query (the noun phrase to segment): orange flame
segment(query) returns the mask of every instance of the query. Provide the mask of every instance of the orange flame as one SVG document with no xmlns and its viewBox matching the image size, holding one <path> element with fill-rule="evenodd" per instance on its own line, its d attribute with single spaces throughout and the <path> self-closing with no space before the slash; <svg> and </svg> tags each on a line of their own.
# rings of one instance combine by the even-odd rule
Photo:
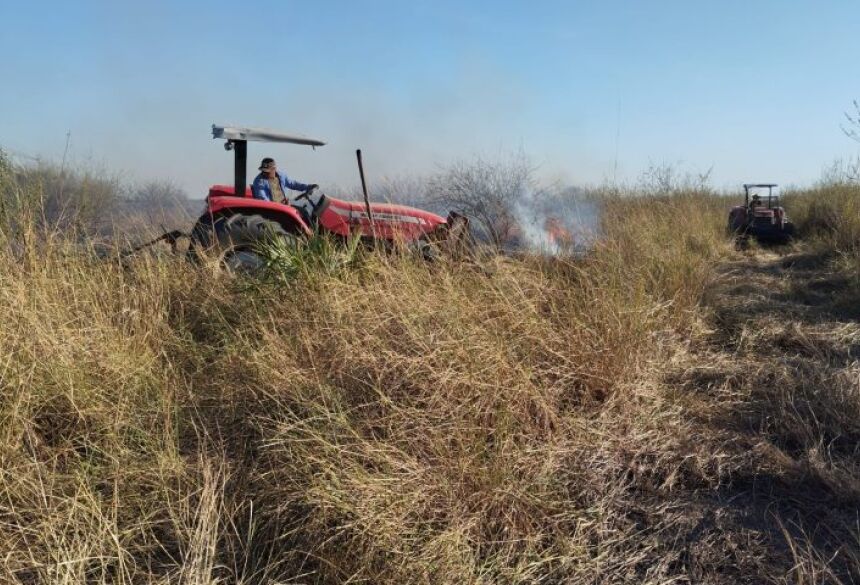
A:
<svg viewBox="0 0 860 585">
<path fill-rule="evenodd" d="M 574 242 L 574 238 L 570 231 L 563 226 L 562 222 L 558 218 L 552 217 L 548 217 L 544 224 L 544 228 L 548 236 L 549 242 L 561 248 L 569 248 L 573 246 Z"/>
</svg>

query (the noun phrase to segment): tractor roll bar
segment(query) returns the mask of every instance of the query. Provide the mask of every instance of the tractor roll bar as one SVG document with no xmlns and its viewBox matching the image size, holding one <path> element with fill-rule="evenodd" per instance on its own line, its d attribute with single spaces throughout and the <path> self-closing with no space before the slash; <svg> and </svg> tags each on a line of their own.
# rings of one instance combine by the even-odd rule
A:
<svg viewBox="0 0 860 585">
<path fill-rule="evenodd" d="M 749 207 L 750 201 L 750 189 L 759 188 L 768 188 L 768 208 L 771 208 L 771 203 L 773 199 L 773 189 L 779 185 L 777 184 L 743 184 L 745 195 L 745 205 Z"/>
</svg>

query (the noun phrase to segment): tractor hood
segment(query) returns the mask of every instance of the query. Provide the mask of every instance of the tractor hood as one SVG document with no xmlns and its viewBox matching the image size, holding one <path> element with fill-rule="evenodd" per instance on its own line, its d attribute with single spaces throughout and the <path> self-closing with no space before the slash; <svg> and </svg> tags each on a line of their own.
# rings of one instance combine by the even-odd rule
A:
<svg viewBox="0 0 860 585">
<path fill-rule="evenodd" d="M 431 232 L 446 222 L 445 218 L 431 212 L 407 206 L 382 203 L 370 203 L 373 225 L 368 217 L 365 204 L 361 202 L 346 201 L 326 196 L 322 199 L 319 214 L 320 224 L 327 230 L 347 237 L 357 229 L 366 235 L 370 235 L 375 231 L 377 235 L 387 239 L 413 240 Z"/>
</svg>

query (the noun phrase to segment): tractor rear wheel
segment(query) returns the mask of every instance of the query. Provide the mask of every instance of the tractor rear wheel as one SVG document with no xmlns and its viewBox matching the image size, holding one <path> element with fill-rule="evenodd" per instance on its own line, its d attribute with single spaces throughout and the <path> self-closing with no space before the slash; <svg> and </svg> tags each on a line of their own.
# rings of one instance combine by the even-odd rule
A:
<svg viewBox="0 0 860 585">
<path fill-rule="evenodd" d="M 222 266 L 232 273 L 245 273 L 256 272 L 266 267 L 266 260 L 260 249 L 267 244 L 281 242 L 293 247 L 298 246 L 298 237 L 284 228 L 281 224 L 257 214 L 248 215 L 239 213 L 229 216 L 217 217 L 211 225 L 204 225 L 199 222 L 192 233 L 192 244 L 204 249 L 211 249 L 215 251 Z"/>
</svg>

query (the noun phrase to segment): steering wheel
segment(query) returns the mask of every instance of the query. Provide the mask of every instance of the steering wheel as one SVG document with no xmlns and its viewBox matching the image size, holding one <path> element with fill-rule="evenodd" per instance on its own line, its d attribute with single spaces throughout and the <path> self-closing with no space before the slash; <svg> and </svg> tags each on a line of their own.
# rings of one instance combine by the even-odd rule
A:
<svg viewBox="0 0 860 585">
<path fill-rule="evenodd" d="M 318 189 L 318 185 L 311 185 L 308 189 L 297 196 L 295 198 L 296 201 L 300 200 L 304 198 L 309 200 L 309 196 L 316 190 Z"/>
<path fill-rule="evenodd" d="M 303 199 L 307 200 L 310 206 L 310 211 L 309 213 L 301 207 L 297 207 L 298 209 L 302 209 L 303 214 L 307 215 L 306 221 L 313 221 L 317 214 L 318 210 L 320 204 L 315 204 L 313 200 L 310 199 L 310 195 L 319 187 L 316 185 L 311 185 L 307 190 L 295 197 L 294 201 L 297 202 Z"/>
</svg>

